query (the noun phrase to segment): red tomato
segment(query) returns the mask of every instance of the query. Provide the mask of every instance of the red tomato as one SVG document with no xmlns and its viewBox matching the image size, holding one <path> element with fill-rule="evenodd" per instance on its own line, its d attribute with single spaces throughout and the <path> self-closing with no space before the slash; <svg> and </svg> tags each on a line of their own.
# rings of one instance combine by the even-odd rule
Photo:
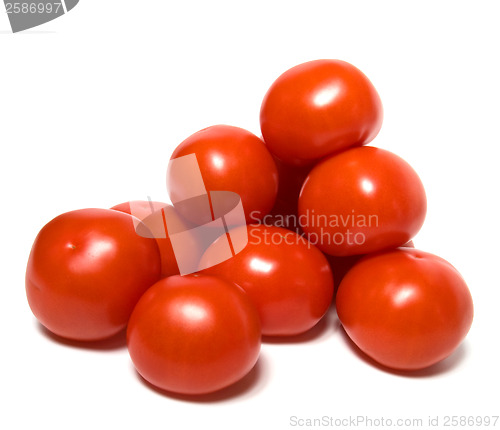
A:
<svg viewBox="0 0 500 430">
<path fill-rule="evenodd" d="M 410 370 L 425 368 L 442 360 L 451 354 L 463 340 L 470 328 L 473 317 L 473 302 L 467 285 L 456 269 L 440 257 L 414 249 L 402 248 L 365 257 L 350 270 L 341 283 L 336 298 L 338 316 L 348 335 L 359 348 L 376 361 L 391 368 Z"/>
<path fill-rule="evenodd" d="M 55 218 L 42 228 L 34 242 L 29 258 L 26 275 L 26 293 L 31 310 L 42 325 L 59 336 L 77 340 L 97 340 L 112 336 L 125 328 L 133 308 L 144 291 L 160 278 L 160 255 L 155 241 L 137 235 L 128 215 L 107 209 L 84 209 L 65 213 Z"/>
<path fill-rule="evenodd" d="M 174 276 L 161 280 L 149 289 L 139 301 L 131 316 L 127 332 L 127 343 L 131 358 L 139 374 L 153 385 L 161 389 L 181 394 L 204 394 L 221 389 L 236 382 L 250 371 L 258 359 L 261 340 L 260 323 L 257 311 L 244 291 L 237 286 L 221 279 L 210 276 L 190 275 L 188 276 Z"/>
<path fill-rule="evenodd" d="M 189 231 L 196 226 L 182 217 L 175 209 L 172 205 L 159 202 L 139 201 L 120 203 L 111 209 L 131 214 L 131 203 L 132 203 L 134 214 L 142 223 L 138 228 L 144 226 L 148 230 L 142 231 L 146 237 L 154 237 L 158 245 L 161 258 L 161 277 L 165 277 L 180 274 L 178 261 L 185 261 L 192 258 L 199 258 L 201 253 L 199 240 Z M 182 239 L 177 241 L 175 251 L 170 236 L 177 233 L 182 233 Z"/>
<path fill-rule="evenodd" d="M 213 274 L 235 283 L 244 289 L 256 305 L 262 322 L 262 334 L 267 335 L 287 336 L 302 333 L 313 327 L 323 316 L 329 307 L 333 294 L 333 277 L 327 261 L 323 254 L 303 238 L 291 231 L 282 228 L 259 225 L 249 225 L 248 230 L 249 242 L 242 251 L 228 260 L 204 270 L 203 273 Z M 207 251 L 202 259 L 202 263 L 211 265 L 211 259 L 217 261 L 218 251 L 218 240 Z"/>
<path fill-rule="evenodd" d="M 271 210 L 275 201 L 278 187 L 278 175 L 276 166 L 271 155 L 260 138 L 241 128 L 224 125 L 216 125 L 202 130 L 192 135 L 185 140 L 174 150 L 171 159 L 175 159 L 189 154 L 195 154 L 198 162 L 204 183 L 207 191 L 232 191 L 240 196 L 247 221 L 255 221 L 261 218 Z M 199 219 L 204 217 L 194 209 L 190 209 L 187 214 L 176 202 L 184 200 L 189 195 L 193 184 L 188 180 L 181 181 L 173 178 L 170 169 L 167 174 L 168 191 L 171 199 L 185 217 L 200 224 L 211 220 Z M 229 200 L 225 213 L 233 208 L 233 202 Z"/>
<path fill-rule="evenodd" d="M 419 177 L 409 164 L 395 154 L 382 149 L 371 147 L 357 147 L 327 158 L 315 166 L 304 183 L 299 199 L 299 213 L 301 225 L 310 240 L 324 252 L 336 256 L 345 256 L 368 253 L 400 246 L 409 241 L 420 229 L 424 221 L 426 213 L 426 195 Z"/>
<path fill-rule="evenodd" d="M 383 116 L 382 105 L 378 94 L 369 80 L 361 71 L 350 64 L 339 60 L 317 60 L 301 64 L 290 69 L 284 73 L 272 84 L 263 101 L 260 114 L 261 131 L 269 150 L 279 158 L 289 164 L 304 165 L 330 154 L 353 146 L 366 144 L 373 140 L 381 128 Z"/>
</svg>

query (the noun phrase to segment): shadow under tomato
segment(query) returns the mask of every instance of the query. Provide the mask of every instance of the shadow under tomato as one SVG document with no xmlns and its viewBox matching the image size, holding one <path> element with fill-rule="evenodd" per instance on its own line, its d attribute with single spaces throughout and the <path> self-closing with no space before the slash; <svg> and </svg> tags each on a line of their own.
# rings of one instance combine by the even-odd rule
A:
<svg viewBox="0 0 500 430">
<path fill-rule="evenodd" d="M 467 345 L 465 341 L 449 356 L 443 360 L 426 368 L 417 370 L 406 370 L 392 369 L 381 364 L 376 361 L 363 352 L 349 337 L 345 330 L 342 327 L 341 334 L 348 348 L 360 359 L 381 371 L 398 376 L 412 378 L 424 378 L 437 376 L 451 371 L 459 366 L 467 354 Z"/>
<path fill-rule="evenodd" d="M 227 387 L 212 393 L 197 395 L 180 394 L 161 389 L 155 386 L 142 377 L 136 369 L 132 367 L 137 379 L 145 386 L 149 389 L 160 395 L 168 397 L 176 400 L 195 403 L 213 403 L 227 401 L 239 397 L 246 397 L 254 395 L 261 391 L 264 387 L 269 377 L 268 365 L 265 356 L 261 351 L 258 361 L 247 375 L 235 383 Z"/>
<path fill-rule="evenodd" d="M 61 345 L 76 348 L 99 351 L 108 351 L 126 348 L 126 331 L 125 329 L 110 337 L 105 339 L 94 341 L 79 341 L 65 338 L 53 333 L 41 324 L 36 322 L 38 331 L 46 338 Z"/>
<path fill-rule="evenodd" d="M 340 324 L 336 312 L 335 305 L 333 301 L 330 307 L 324 316 L 314 327 L 303 333 L 291 336 L 262 336 L 262 342 L 268 344 L 293 344 L 311 342 L 321 340 L 331 336 L 340 329 Z"/>
</svg>

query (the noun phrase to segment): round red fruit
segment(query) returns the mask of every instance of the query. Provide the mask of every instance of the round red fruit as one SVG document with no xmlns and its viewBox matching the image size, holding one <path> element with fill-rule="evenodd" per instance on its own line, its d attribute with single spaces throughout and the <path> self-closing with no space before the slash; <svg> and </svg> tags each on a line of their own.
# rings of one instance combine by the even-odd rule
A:
<svg viewBox="0 0 500 430">
<path fill-rule="evenodd" d="M 367 144 L 377 136 L 382 124 L 383 112 L 380 97 L 372 84 L 360 70 L 347 62 L 332 59 L 310 61 L 291 68 L 280 76 L 272 85 L 265 96 L 261 107 L 260 120 L 262 135 L 270 151 L 287 164 L 306 165 L 325 156 L 354 146 Z"/>
<path fill-rule="evenodd" d="M 338 316 L 345 330 L 354 343 L 369 356 L 381 364 L 390 368 L 406 370 L 421 369 L 432 365 L 449 356 L 459 345 L 469 331 L 473 318 L 473 304 L 470 292 L 463 278 L 453 266 L 443 259 L 432 254 L 409 248 L 400 249 L 373 254 L 362 259 L 346 274 L 339 287 L 336 298 Z"/>
<path fill-rule="evenodd" d="M 326 253 L 335 256 L 345 256 L 370 253 L 403 245 L 411 239 L 420 229 L 424 221 L 427 207 L 425 190 L 421 181 L 417 174 L 409 164 L 398 156 L 388 151 L 373 147 L 357 147 L 327 158 L 314 167 L 304 182 L 299 199 L 299 218 L 301 226 L 310 240 Z"/>
<path fill-rule="evenodd" d="M 237 127 L 222 125 L 216 125 L 202 130 L 192 135 L 182 142 L 174 151 L 171 157 L 171 161 L 195 153 L 206 191 L 230 191 L 237 194 L 241 199 L 246 221 L 256 221 L 269 213 L 273 206 L 276 198 L 278 187 L 278 175 L 277 168 L 271 155 L 261 139 L 248 131 Z M 198 204 L 194 201 L 185 208 L 181 203 L 192 197 L 193 187 L 199 188 L 196 178 L 177 177 L 172 175 L 172 170 L 168 169 L 167 178 L 168 189 L 171 200 L 184 217 L 196 223 L 201 224 L 211 221 L 210 212 L 198 210 Z M 234 208 L 234 200 L 229 198 L 226 202 L 220 202 L 219 212 L 228 212 Z"/>
<path fill-rule="evenodd" d="M 212 265 L 210 261 L 219 261 L 219 239 L 207 251 L 202 259 L 202 265 L 207 268 L 203 272 L 221 277 L 238 285 L 246 291 L 258 309 L 262 324 L 262 334 L 273 336 L 287 336 L 300 334 L 312 328 L 324 315 L 331 304 L 333 293 L 333 277 L 327 260 L 323 254 L 305 239 L 294 232 L 283 228 L 261 225 L 239 226 L 239 230 L 248 228 L 248 243 L 244 249 L 236 255 L 217 265 Z M 241 237 L 240 232 L 236 229 L 231 232 L 234 237 Z"/>
<path fill-rule="evenodd" d="M 231 385 L 241 379 L 253 368 L 259 356 L 261 340 L 260 321 L 256 310 L 246 293 L 236 285 L 212 276 L 188 275 L 165 278 L 154 285 L 143 295 L 132 314 L 127 331 L 127 343 L 131 358 L 139 374 L 151 384 L 163 390 L 175 393 L 194 395 L 210 393 Z"/>
<path fill-rule="evenodd" d="M 67 338 L 84 341 L 99 340 L 112 336 L 125 328 L 132 310 L 144 291 L 160 278 L 160 256 L 156 241 L 137 235 L 129 215 L 109 209 L 82 209 L 60 215 L 44 226 L 35 239 L 28 261 L 26 275 L 26 293 L 31 310 L 42 325 L 55 334 Z"/>
</svg>

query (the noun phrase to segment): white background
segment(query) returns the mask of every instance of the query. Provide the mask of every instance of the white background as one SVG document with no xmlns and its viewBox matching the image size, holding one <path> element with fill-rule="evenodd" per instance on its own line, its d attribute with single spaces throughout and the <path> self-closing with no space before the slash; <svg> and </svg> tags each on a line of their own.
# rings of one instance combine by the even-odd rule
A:
<svg viewBox="0 0 500 430">
<path fill-rule="evenodd" d="M 1 273 L 0 428 L 102 429 L 227 429 L 290 429 L 291 417 L 306 418 L 364 416 L 387 419 L 440 417 L 440 425 L 449 415 L 499 415 L 499 259 L 498 190 L 500 183 L 498 126 L 500 122 L 499 2 L 426 1 L 414 2 L 388 1 L 225 1 L 84 0 L 66 16 L 31 31 L 10 35 L 6 14 L 0 14 L 0 75 Z M 185 137 L 206 126 L 223 123 L 239 126 L 259 134 L 259 109 L 264 92 L 279 74 L 298 63 L 319 58 L 339 58 L 350 62 L 365 72 L 379 91 L 385 110 L 384 126 L 373 144 L 391 150 L 406 159 L 420 175 L 428 193 L 428 219 L 414 241 L 419 248 L 443 256 L 460 270 L 470 287 L 475 302 L 475 319 L 468 337 L 456 353 L 437 366 L 409 377 L 372 366 L 350 347 L 334 315 L 329 315 L 311 334 L 294 342 L 264 343 L 258 367 L 240 383 L 225 392 L 195 400 L 168 397 L 145 386 L 135 373 L 122 338 L 85 348 L 54 340 L 40 329 L 28 307 L 24 290 L 24 271 L 30 248 L 39 228 L 64 211 L 87 207 L 108 207 L 126 200 L 145 199 L 165 200 L 165 170 L 171 151 Z"/>
</svg>

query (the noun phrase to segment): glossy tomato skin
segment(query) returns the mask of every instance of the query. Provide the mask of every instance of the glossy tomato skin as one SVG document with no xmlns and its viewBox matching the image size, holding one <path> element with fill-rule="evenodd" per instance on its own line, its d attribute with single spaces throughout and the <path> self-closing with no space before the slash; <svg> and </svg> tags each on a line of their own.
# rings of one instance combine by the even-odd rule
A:
<svg viewBox="0 0 500 430">
<path fill-rule="evenodd" d="M 422 369 L 443 360 L 455 350 L 469 331 L 473 318 L 473 304 L 470 292 L 464 280 L 456 269 L 449 263 L 440 257 L 414 249 L 400 249 L 374 254 L 363 258 L 346 275 L 340 285 L 336 298 L 338 316 L 348 335 L 358 347 L 377 362 L 390 368 L 406 370 Z"/>
<path fill-rule="evenodd" d="M 124 329 L 133 308 L 145 290 L 160 278 L 160 258 L 158 248 L 154 240 L 137 236 L 128 215 L 107 209 L 82 209 L 60 215 L 44 226 L 35 240 L 28 261 L 26 275 L 26 288 L 27 298 L 32 311 L 41 324 L 57 335 L 74 340 L 87 341 L 100 340 L 111 336 Z"/>
<path fill-rule="evenodd" d="M 327 59 L 307 62 L 294 67 L 282 74 L 272 85 L 265 96 L 261 107 L 260 120 L 262 135 L 270 151 L 287 164 L 306 165 L 325 156 L 354 146 L 367 144 L 377 135 L 382 125 L 383 111 L 380 97 L 370 81 L 361 71 L 349 63 L 338 60 Z"/>
<path fill-rule="evenodd" d="M 190 154 L 196 154 L 202 177 L 207 191 L 232 191 L 240 196 L 247 221 L 255 221 L 269 213 L 274 204 L 278 188 L 278 174 L 276 166 L 271 155 L 261 139 L 250 132 L 241 128 L 225 125 L 215 125 L 202 130 L 195 133 L 182 142 L 174 151 L 171 160 Z M 184 196 L 189 195 L 189 181 L 178 181 L 172 177 L 169 169 L 167 177 L 170 198 L 174 203 L 184 200 Z M 196 222 L 198 217 L 197 213 L 183 213 L 184 217 Z M 233 208 L 228 206 L 227 211 Z"/>
<path fill-rule="evenodd" d="M 258 309 L 262 325 L 262 334 L 270 336 L 288 336 L 300 334 L 312 328 L 324 315 L 331 304 L 333 293 L 333 277 L 328 262 L 322 253 L 303 238 L 288 229 L 262 225 L 250 225 L 239 228 L 248 228 L 248 243 L 244 249 L 233 257 L 202 272 L 215 275 L 237 284 L 246 291 Z M 203 257 L 202 262 L 210 267 L 210 262 L 217 254 L 217 240 Z"/>
<path fill-rule="evenodd" d="M 425 218 L 427 207 L 426 195 L 422 182 L 411 166 L 397 155 L 383 149 L 365 146 L 351 149 L 325 159 L 314 167 L 304 182 L 299 199 L 299 214 L 301 225 L 309 239 L 325 253 L 335 256 L 346 256 L 371 253 L 400 246 L 406 243 L 420 230 Z"/>
<path fill-rule="evenodd" d="M 178 213 L 172 205 L 160 202 L 138 201 L 131 202 L 126 202 L 113 206 L 111 209 L 123 212 L 129 214 L 132 212 L 131 205 L 132 204 L 134 215 L 142 222 L 140 226 L 136 226 L 136 230 L 148 237 L 153 237 L 156 241 L 160 252 L 161 262 L 161 278 L 180 274 L 180 272 L 177 260 L 182 259 L 191 258 L 192 254 L 201 252 L 198 239 L 190 232 L 196 225 L 184 218 Z M 176 250 L 174 250 L 170 234 L 183 233 L 182 240 L 177 242 Z"/>
<path fill-rule="evenodd" d="M 139 374 L 151 384 L 161 389 L 175 393 L 194 395 L 210 393 L 228 386 L 238 381 L 250 371 L 258 360 L 261 341 L 260 321 L 256 310 L 246 293 L 236 285 L 212 276 L 189 275 L 187 276 L 174 276 L 163 279 L 150 288 L 140 300 L 132 314 L 127 331 L 127 343 L 131 358 Z"/>
</svg>

